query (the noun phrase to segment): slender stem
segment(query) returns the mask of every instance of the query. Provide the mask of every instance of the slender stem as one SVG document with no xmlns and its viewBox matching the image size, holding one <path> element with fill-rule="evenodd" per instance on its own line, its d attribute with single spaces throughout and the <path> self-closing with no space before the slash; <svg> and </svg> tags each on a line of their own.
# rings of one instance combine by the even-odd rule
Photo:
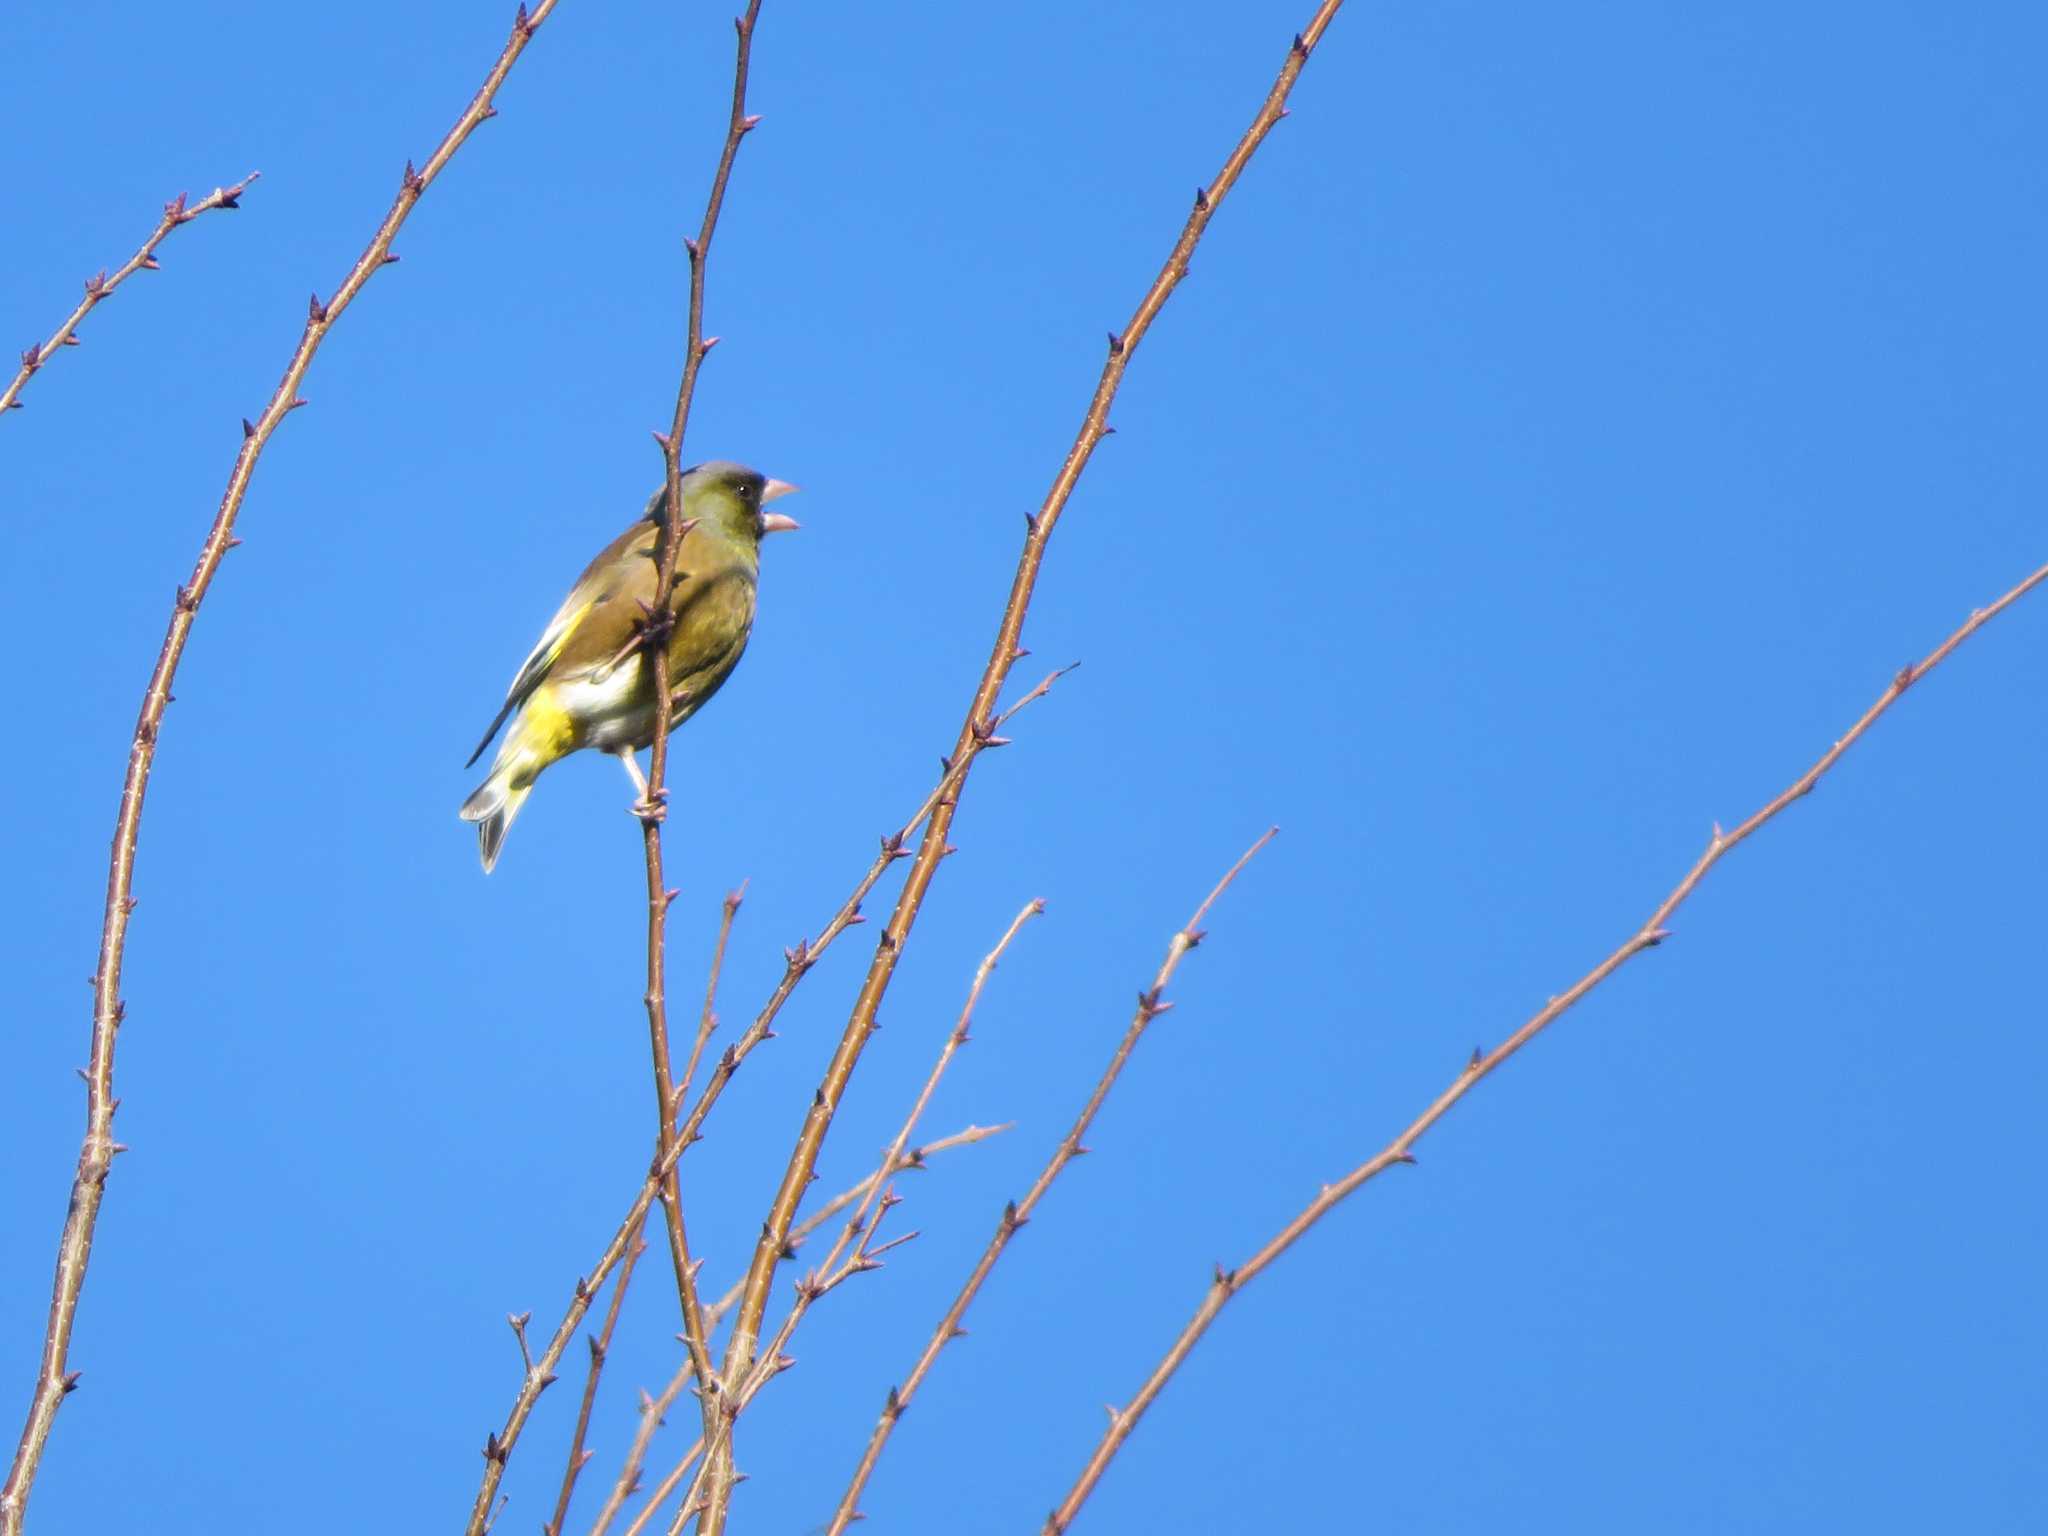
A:
<svg viewBox="0 0 2048 1536">
<path fill-rule="evenodd" d="M 590 1361 L 558 1497 L 551 1519 L 543 1528 L 543 1536 L 560 1536 L 565 1526 L 567 1511 L 581 1470 L 595 1454 L 585 1448 L 595 1397 L 631 1276 L 646 1245 L 637 1234 L 620 1266 L 619 1277 L 599 1333 L 590 1338 Z"/>
<path fill-rule="evenodd" d="M 24 349 L 19 370 L 0 395 L 0 412 L 21 408 L 20 394 L 30 378 L 63 347 L 79 345 L 76 329 L 92 310 L 138 270 L 160 270 L 154 252 L 173 230 L 215 208 L 237 209 L 242 192 L 261 175 L 253 171 L 236 184 L 218 189 L 197 203 L 188 205 L 184 193 L 166 203 L 159 224 L 133 256 L 110 275 L 104 269 L 85 281 L 83 299 L 45 343 Z"/>
<path fill-rule="evenodd" d="M 622 1536 L 641 1536 L 648 1524 L 681 1482 L 684 1475 L 702 1454 L 704 1442 L 699 1438 L 685 1453 L 679 1462 L 655 1489 Z"/>
<path fill-rule="evenodd" d="M 732 1424 L 764 1386 L 791 1363 L 784 1353 L 812 1304 L 851 1277 L 880 1267 L 879 1252 L 908 1240 L 905 1236 L 878 1247 L 874 1242 L 885 1214 L 898 1202 L 887 1182 L 905 1162 L 906 1148 L 945 1073 L 961 1046 L 969 1042 L 973 1015 L 990 976 L 1025 923 L 1044 912 L 1044 901 L 1035 899 L 1023 907 L 975 971 L 966 1000 L 922 1088 L 882 1158 L 879 1168 L 864 1184 L 855 1209 L 826 1255 L 798 1285 L 796 1298 L 754 1370 L 743 1380 L 729 1383 L 725 1438 L 729 1443 Z"/>
<path fill-rule="evenodd" d="M 602 1370 L 631 1276 L 646 1245 L 636 1237 L 620 1266 L 619 1277 L 600 1333 L 591 1340 L 591 1361 L 557 1503 L 543 1536 L 560 1536 L 578 1476 L 593 1454 L 585 1450 L 588 1427 Z M 701 1053 L 715 1026 L 715 999 L 733 923 L 743 898 L 743 890 L 725 896 L 713 957 L 708 972 L 699 1029 L 682 1083 L 677 1088 L 678 1106 L 686 1095 Z M 601 1530 L 609 1517 L 603 1517 L 596 1529 Z"/>
<path fill-rule="evenodd" d="M 638 1488 L 647 1450 L 655 1433 L 661 1426 L 668 1410 L 694 1374 L 694 1364 L 687 1359 L 658 1396 L 649 1399 L 644 1392 L 639 1425 L 612 1490 L 591 1528 L 590 1536 L 604 1536 L 620 1509 Z"/>
<path fill-rule="evenodd" d="M 78 1380 L 68 1369 L 68 1352 L 104 1189 L 114 1153 L 112 1076 L 117 1032 L 125 1010 L 120 993 L 138 836 L 147 785 L 176 674 L 198 611 L 226 554 L 235 544 L 234 527 L 260 455 L 288 413 L 304 402 L 298 391 L 316 352 L 341 315 L 391 255 L 391 243 L 421 197 L 480 122 L 495 114 L 492 98 L 556 0 L 541 0 L 530 13 L 522 5 L 508 41 L 474 97 L 420 169 L 408 164 L 393 205 L 331 299 L 323 304 L 316 297 L 281 380 L 257 420 L 243 423 L 244 439 L 192 574 L 177 593 L 164 640 L 146 687 L 132 738 L 112 844 L 98 962 L 93 981 L 93 1018 L 87 1082 L 87 1124 L 57 1257 L 53 1294 L 38 1375 L 22 1437 L 0 1496 L 0 1536 L 19 1536 L 27 1500 L 61 1400 Z"/>
<path fill-rule="evenodd" d="M 1039 511 L 1027 519 L 1027 535 L 988 661 L 976 686 L 951 758 L 972 760 L 986 744 L 998 698 L 1021 649 L 1022 630 L 1051 534 L 1096 448 L 1110 432 L 1108 414 L 1131 358 L 1187 270 L 1193 250 L 1259 146 L 1285 114 L 1285 102 L 1309 55 L 1342 2 L 1323 0 L 1306 29 L 1294 39 L 1282 68 L 1253 121 L 1208 187 L 1201 190 L 1167 259 L 1121 334 L 1112 333 L 1102 372 L 1080 428 Z M 806 1116 L 755 1250 L 740 1311 L 725 1355 L 724 1370 L 728 1379 L 745 1375 L 752 1361 L 773 1275 L 802 1194 L 810 1182 L 828 1128 L 874 1027 L 879 1008 L 941 860 L 952 850 L 948 840 L 958 795 L 934 808 L 889 923 L 885 927 L 839 1044 Z M 706 1536 L 722 1536 L 728 1500 L 726 1484 L 714 1480 L 702 1529 Z"/>
<path fill-rule="evenodd" d="M 719 1387 L 706 1339 L 684 1220 L 676 1160 L 670 1154 L 679 1144 L 675 1121 L 680 1106 L 672 1075 L 665 992 L 666 920 L 673 894 L 666 887 L 661 836 L 668 739 L 673 713 L 671 662 L 666 632 L 655 632 L 650 645 L 655 703 L 646 810 L 642 817 L 648 903 L 647 1008 L 658 1123 L 656 1165 L 668 1169 L 661 1176 L 660 1196 L 683 1319 L 683 1335 L 699 1385 L 707 1426 L 718 1407 Z M 688 529 L 682 506 L 680 455 L 699 370 L 711 345 L 702 332 L 705 268 L 739 144 L 756 123 L 744 113 L 752 34 L 761 0 L 753 0 L 738 21 L 734 83 L 728 128 L 697 237 L 686 243 L 690 272 L 685 360 L 670 431 L 661 441 L 665 466 L 664 519 L 656 550 L 658 574 L 650 626 L 667 626 L 679 554 Z"/>
<path fill-rule="evenodd" d="M 1108 1426 L 1080 1475 L 1044 1527 L 1045 1536 L 1058 1536 L 1066 1530 L 1131 1432 L 1229 1301 L 1345 1199 L 1391 1167 L 1414 1163 L 1413 1146 L 1480 1082 L 1637 955 L 1672 937 L 1666 924 L 1714 866 L 1734 849 L 1806 794 L 1904 693 L 1991 619 L 2048 579 L 2046 564 L 1987 607 L 1978 610 L 1921 662 L 1903 667 L 1880 696 L 1833 746 L 1785 789 L 1728 833 L 1716 825 L 1704 852 L 1638 930 L 1564 992 L 1553 998 L 1492 1051 L 1477 1051 L 1442 1093 L 1383 1149 L 1323 1190 L 1243 1264 L 1231 1271 L 1219 1266 L 1199 1308 L 1126 1407 L 1112 1411 Z"/>
<path fill-rule="evenodd" d="M 1024 1197 L 1007 1205 L 988 1244 L 902 1384 L 889 1390 L 880 1416 L 826 1534 L 839 1536 L 859 1518 L 858 1502 L 893 1430 L 947 1343 L 962 1335 L 965 1314 L 1017 1231 L 1027 1223 L 1066 1165 L 1087 1150 L 1082 1141 L 1150 1023 L 1173 1005 L 1162 997 L 1183 959 L 1205 936 L 1201 926 L 1211 908 L 1254 856 L 1278 833 L 1271 827 L 1242 854 L 1206 896 L 1187 923 L 1175 932 L 1149 988 L 1140 993 L 1133 1019 L 1083 1107 Z"/>
<path fill-rule="evenodd" d="M 893 1161 L 839 1194 L 791 1230 L 790 1247 L 795 1250 L 839 1212 L 881 1186 L 889 1178 L 902 1171 L 925 1169 L 928 1158 L 942 1151 L 984 1140 L 1014 1128 L 1013 1121 L 991 1126 L 970 1126 L 949 1136 L 900 1152 Z M 707 1327 L 712 1329 L 738 1303 L 744 1284 L 743 1276 L 717 1301 L 704 1307 Z"/>
<path fill-rule="evenodd" d="M 772 996 L 740 1039 L 722 1053 L 703 1092 L 684 1118 L 668 1150 L 649 1171 L 631 1205 L 586 1278 L 579 1279 L 572 1298 L 540 1362 L 542 1371 L 551 1371 L 572 1340 L 598 1288 L 628 1252 L 668 1172 L 699 1136 L 703 1121 L 750 1051 L 773 1036 L 772 1021 L 834 936 L 861 922 L 859 906 L 889 865 L 904 854 L 903 845 L 939 799 L 954 792 L 964 765 L 952 763 L 903 828 L 882 838 L 882 851 L 818 939 L 791 950 L 788 968 Z M 502 1428 L 487 1439 L 487 1466 L 468 1536 L 480 1536 L 490 1496 L 501 1482 L 503 1463 L 518 1438 L 545 1383 L 530 1375 L 522 1384 Z M 936 1151 L 994 1134 L 1007 1126 L 970 1130 L 905 1154 L 912 1165 Z M 1004 725 L 1026 706 L 1045 696 L 1071 666 L 1057 669 L 1006 710 L 996 723 Z M 739 1285 L 734 1292 L 707 1314 L 707 1323 L 736 1304 Z"/>
</svg>

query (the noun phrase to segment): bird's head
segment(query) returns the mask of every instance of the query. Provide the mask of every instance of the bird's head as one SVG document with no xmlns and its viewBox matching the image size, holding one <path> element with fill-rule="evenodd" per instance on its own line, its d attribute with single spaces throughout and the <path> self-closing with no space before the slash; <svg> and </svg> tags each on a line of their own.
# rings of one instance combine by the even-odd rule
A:
<svg viewBox="0 0 2048 1536">
<path fill-rule="evenodd" d="M 746 466 L 727 461 L 710 461 L 687 470 L 682 479 L 683 516 L 715 525 L 730 536 L 756 542 L 767 533 L 795 530 L 801 525 L 783 513 L 768 510 L 768 505 L 798 488 L 786 482 L 770 478 Z"/>
</svg>

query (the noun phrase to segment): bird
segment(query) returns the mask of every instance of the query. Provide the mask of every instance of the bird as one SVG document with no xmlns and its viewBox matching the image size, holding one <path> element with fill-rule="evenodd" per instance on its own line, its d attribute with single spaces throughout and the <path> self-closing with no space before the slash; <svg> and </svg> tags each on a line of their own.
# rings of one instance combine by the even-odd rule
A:
<svg viewBox="0 0 2048 1536">
<path fill-rule="evenodd" d="M 639 518 L 590 562 L 514 677 L 502 706 L 465 766 L 473 765 L 516 711 L 483 783 L 463 802 L 458 815 L 477 826 L 483 870 L 493 870 L 510 827 L 543 769 L 573 752 L 590 747 L 618 757 L 638 791 L 634 813 L 658 819 L 662 808 L 651 797 L 634 752 L 652 744 L 654 729 L 653 669 L 641 642 L 657 589 L 656 551 L 667 504 L 666 486 L 656 491 Z M 797 529 L 797 521 L 767 506 L 798 488 L 737 463 L 716 460 L 692 467 L 680 476 L 680 500 L 688 528 L 679 547 L 669 603 L 668 673 L 672 695 L 671 730 L 694 716 L 728 679 L 746 648 L 755 617 L 760 543 L 767 534 Z"/>
</svg>

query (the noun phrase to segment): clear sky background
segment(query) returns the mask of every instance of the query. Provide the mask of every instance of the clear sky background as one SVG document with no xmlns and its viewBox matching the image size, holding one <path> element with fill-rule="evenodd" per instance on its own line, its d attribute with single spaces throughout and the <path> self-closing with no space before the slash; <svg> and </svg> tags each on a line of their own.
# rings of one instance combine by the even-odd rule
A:
<svg viewBox="0 0 2048 1536">
<path fill-rule="evenodd" d="M 996 976 L 927 1128 L 1017 1122 L 907 1185 L 917 1241 L 818 1307 L 743 1431 L 737 1530 L 799 1536 L 827 1519 L 888 1387 L 1080 1103 L 1177 923 L 1260 828 L 1284 832 L 1231 892 L 1078 1162 L 1013 1249 L 896 1438 L 865 1501 L 876 1531 L 1032 1531 L 1201 1296 L 1214 1260 L 1236 1261 L 1635 927 L 1707 841 L 1794 778 L 1913 659 L 2048 556 L 2040 8 L 2017 4 L 1375 5 L 1353 0 L 1142 353 L 1048 560 L 1025 665 L 1084 662 L 974 776 L 955 841 L 824 1160 L 822 1191 L 863 1174 L 920 1082 L 982 953 L 1026 898 L 1049 903 Z M 176 690 L 144 828 L 118 1079 L 121 1139 L 57 1432 L 30 1513 L 37 1533 L 458 1531 L 518 1376 L 507 1311 L 551 1325 L 625 1208 L 649 1152 L 639 842 L 616 766 L 581 758 L 548 774 L 488 880 L 454 809 L 477 777 L 460 764 L 566 584 L 654 486 L 679 365 L 684 264 L 726 110 L 732 33 L 723 6 L 563 3 L 316 366 L 261 469 Z M 1787 816 L 1721 866 L 1652 952 L 1538 1042 L 1233 1305 L 1103 1482 L 1081 1530 L 2012 1531 L 2048 1526 L 2042 999 L 2048 592 L 1984 630 Z M 746 143 L 710 270 L 710 359 L 687 446 L 801 482 L 803 531 L 769 546 L 755 643 L 728 691 L 676 740 L 676 987 L 699 986 L 722 892 L 750 881 L 723 994 L 736 1029 L 932 781 L 983 661 L 1024 527 L 1070 441 L 1102 356 L 1309 13 L 1306 2 L 925 7 L 766 4 Z M 195 4 L 9 10 L 0 335 L 26 345 L 145 235 L 163 198 L 263 171 L 243 208 L 184 228 L 0 421 L 0 641 L 15 664 L 0 790 L 0 950 L 8 978 L 0 1091 L 0 1431 L 25 1409 L 76 1142 L 105 851 L 140 686 L 238 446 L 300 332 L 501 46 L 512 4 Z M 827 956 L 687 1160 L 692 1231 L 721 1287 L 743 1260 L 869 950 L 856 936 Z M 571 1530 L 585 1529 L 677 1326 L 656 1250 L 628 1307 Z M 517 1449 L 501 1531 L 533 1532 L 549 1510 L 581 1374 L 570 1373 Z"/>
</svg>

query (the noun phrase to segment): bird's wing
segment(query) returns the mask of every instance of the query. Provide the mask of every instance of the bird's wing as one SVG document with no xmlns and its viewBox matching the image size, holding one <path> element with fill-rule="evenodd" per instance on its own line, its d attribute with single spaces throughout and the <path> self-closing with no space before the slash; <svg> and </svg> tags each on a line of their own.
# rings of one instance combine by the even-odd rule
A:
<svg viewBox="0 0 2048 1536">
<path fill-rule="evenodd" d="M 553 667 L 590 615 L 637 575 L 643 562 L 625 558 L 635 541 L 654 532 L 645 522 L 636 522 L 590 563 L 548 625 L 512 681 L 503 704 L 465 766 L 474 765 L 508 717 L 550 676 Z"/>
</svg>

